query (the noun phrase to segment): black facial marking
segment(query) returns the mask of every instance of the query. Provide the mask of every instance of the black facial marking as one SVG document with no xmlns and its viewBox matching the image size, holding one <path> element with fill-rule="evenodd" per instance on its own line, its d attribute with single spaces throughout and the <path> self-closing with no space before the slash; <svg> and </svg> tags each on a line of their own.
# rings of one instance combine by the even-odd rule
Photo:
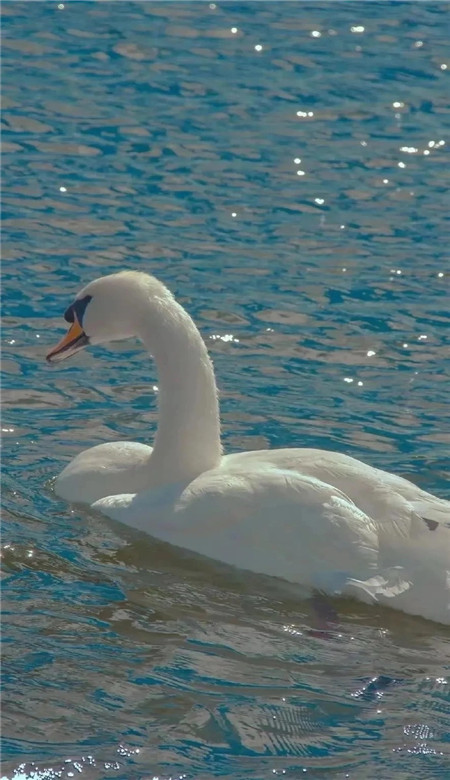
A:
<svg viewBox="0 0 450 780">
<path fill-rule="evenodd" d="M 75 302 L 68 307 L 64 314 L 64 319 L 69 323 L 74 323 L 75 314 L 79 323 L 81 326 L 86 307 L 93 297 L 87 294 L 84 298 L 75 300 Z"/>
<path fill-rule="evenodd" d="M 69 323 L 73 323 L 74 321 L 74 304 L 71 304 L 66 310 L 64 314 L 64 319 Z"/>
</svg>

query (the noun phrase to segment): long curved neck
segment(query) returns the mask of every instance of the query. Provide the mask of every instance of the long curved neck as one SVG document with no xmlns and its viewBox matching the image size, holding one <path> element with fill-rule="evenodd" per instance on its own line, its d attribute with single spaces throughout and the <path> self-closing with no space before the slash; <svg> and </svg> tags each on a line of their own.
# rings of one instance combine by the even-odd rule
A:
<svg viewBox="0 0 450 780">
<path fill-rule="evenodd" d="M 159 390 L 159 416 L 157 433 L 149 465 L 149 487 L 193 479 L 203 472 L 218 466 L 221 457 L 219 408 L 214 370 L 204 342 L 190 315 L 171 297 L 160 307 L 157 320 L 142 320 L 138 335 L 154 358 L 157 366 Z"/>
</svg>

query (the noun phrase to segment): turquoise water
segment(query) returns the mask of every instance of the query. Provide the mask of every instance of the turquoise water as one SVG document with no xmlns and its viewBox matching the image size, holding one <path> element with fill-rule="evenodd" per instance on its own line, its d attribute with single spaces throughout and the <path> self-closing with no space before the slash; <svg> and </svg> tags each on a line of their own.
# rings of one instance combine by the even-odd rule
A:
<svg viewBox="0 0 450 780">
<path fill-rule="evenodd" d="M 88 350 L 59 368 L 46 366 L 45 353 L 65 331 L 62 314 L 80 287 L 96 276 L 126 267 L 155 272 L 174 290 L 199 325 L 213 356 L 221 392 L 224 442 L 227 450 L 300 445 L 337 449 L 410 478 L 433 493 L 448 497 L 448 150 L 450 142 L 448 102 L 448 5 L 427 3 L 4 3 L 3 7 L 3 443 L 3 778 L 251 778 L 441 778 L 450 776 L 449 632 L 445 628 L 386 610 L 337 601 L 322 614 L 317 605 L 281 583 L 202 562 L 56 499 L 51 481 L 69 459 L 86 446 L 118 438 L 151 442 L 157 421 L 155 369 L 136 342 Z"/>
</svg>

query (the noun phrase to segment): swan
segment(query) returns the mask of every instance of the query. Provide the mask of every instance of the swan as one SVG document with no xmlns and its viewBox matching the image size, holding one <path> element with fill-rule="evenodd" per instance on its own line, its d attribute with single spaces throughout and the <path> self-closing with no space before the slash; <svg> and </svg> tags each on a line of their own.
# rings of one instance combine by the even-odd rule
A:
<svg viewBox="0 0 450 780">
<path fill-rule="evenodd" d="M 88 346 L 137 336 L 156 361 L 159 379 L 159 423 L 153 447 L 126 441 L 100 444 L 78 454 L 56 478 L 55 493 L 69 502 L 85 503 L 109 517 L 169 543 L 249 571 L 273 576 L 333 595 L 349 595 L 367 603 L 377 602 L 442 623 L 450 625 L 450 502 L 422 490 L 409 481 L 340 453 L 307 448 L 251 451 L 222 455 L 218 397 L 213 367 L 205 344 L 193 320 L 164 284 L 151 275 L 136 271 L 124 271 L 95 279 L 82 290 L 64 313 L 65 320 L 71 324 L 67 334 L 46 356 L 49 363 L 58 363 Z"/>
</svg>

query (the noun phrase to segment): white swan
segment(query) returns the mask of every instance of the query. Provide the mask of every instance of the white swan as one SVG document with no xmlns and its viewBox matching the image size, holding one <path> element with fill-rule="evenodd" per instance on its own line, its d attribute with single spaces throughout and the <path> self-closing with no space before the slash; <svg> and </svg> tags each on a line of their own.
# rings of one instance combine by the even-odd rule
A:
<svg viewBox="0 0 450 780">
<path fill-rule="evenodd" d="M 49 362 L 61 361 L 87 345 L 138 336 L 155 359 L 159 374 L 159 422 L 154 448 L 131 442 L 104 443 L 80 453 L 62 472 L 56 482 L 56 493 L 70 502 L 86 502 L 108 516 L 165 541 L 244 569 L 279 577 L 330 593 L 350 594 L 366 602 L 377 600 L 406 612 L 448 624 L 450 619 L 450 503 L 423 491 L 410 482 L 342 454 L 314 449 L 265 450 L 222 455 L 217 393 L 213 368 L 205 345 L 192 319 L 160 281 L 141 272 L 126 271 L 97 279 L 85 287 L 64 314 L 71 326 L 67 336 L 46 356 Z"/>
</svg>

